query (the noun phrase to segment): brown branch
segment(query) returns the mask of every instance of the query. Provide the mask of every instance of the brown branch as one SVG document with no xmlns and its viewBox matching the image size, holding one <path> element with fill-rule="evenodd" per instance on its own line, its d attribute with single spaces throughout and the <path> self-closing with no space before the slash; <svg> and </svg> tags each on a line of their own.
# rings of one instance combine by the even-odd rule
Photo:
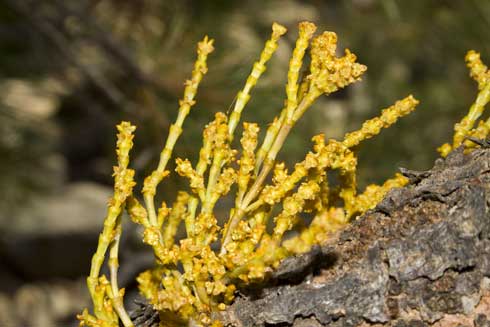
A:
<svg viewBox="0 0 490 327">
<path fill-rule="evenodd" d="M 411 184 L 401 189 L 393 189 L 376 208 L 358 219 L 345 230 L 334 236 L 329 243 L 307 254 L 284 261 L 277 272 L 261 287 L 245 290 L 227 310 L 215 315 L 227 326 L 438 326 L 489 326 L 490 296 L 490 149 L 479 149 L 466 156 L 459 148 L 445 160 L 438 160 L 433 169 L 425 172 L 402 171 L 411 179 Z M 152 318 L 155 327 L 158 319 L 142 304 L 137 326 L 143 326 L 145 316 Z"/>
<path fill-rule="evenodd" d="M 105 30 L 99 24 L 90 13 L 85 13 L 81 10 L 68 7 L 65 1 L 54 0 L 53 3 L 57 9 L 61 20 L 67 17 L 75 17 L 83 27 L 79 29 L 85 39 L 103 50 L 103 51 L 113 62 L 117 62 L 122 70 L 129 76 L 137 82 L 156 88 L 162 92 L 166 92 L 169 96 L 173 97 L 173 93 L 166 90 L 160 85 L 155 77 L 144 71 L 139 66 L 126 48 L 119 43 Z"/>
<path fill-rule="evenodd" d="M 431 171 L 418 173 L 405 170 L 405 174 L 412 179 L 412 184 L 402 189 L 395 189 L 372 211 L 363 216 L 323 247 L 320 256 L 328 259 L 329 266 L 318 267 L 318 273 L 307 275 L 299 285 L 282 285 L 264 289 L 257 299 L 239 298 L 221 317 L 229 326 L 261 326 L 277 324 L 283 326 L 422 326 L 472 326 L 478 322 L 486 320 L 490 307 L 490 219 L 489 211 L 490 191 L 490 149 L 477 150 L 466 157 L 459 148 L 444 161 L 439 161 Z M 289 266 L 295 267 L 302 265 L 290 263 L 299 259 L 290 259 Z M 276 275 L 276 279 L 282 275 L 281 269 Z"/>
<path fill-rule="evenodd" d="M 23 16 L 47 39 L 56 47 L 59 52 L 89 80 L 100 89 L 105 96 L 115 105 L 126 109 L 128 102 L 120 91 L 107 79 L 95 69 L 79 60 L 71 48 L 69 40 L 48 20 L 37 17 L 34 13 L 38 8 L 37 6 L 33 6 L 32 3 L 25 3 L 21 1 L 10 0 L 6 0 L 6 2 L 10 7 Z"/>
</svg>

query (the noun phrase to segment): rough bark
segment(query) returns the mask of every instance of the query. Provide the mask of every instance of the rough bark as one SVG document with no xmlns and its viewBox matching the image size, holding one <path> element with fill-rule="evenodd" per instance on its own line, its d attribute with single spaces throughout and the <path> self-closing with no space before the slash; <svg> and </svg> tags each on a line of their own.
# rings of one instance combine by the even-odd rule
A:
<svg viewBox="0 0 490 327">
<path fill-rule="evenodd" d="M 445 160 L 438 160 L 433 169 L 424 172 L 402 171 L 411 181 L 407 187 L 392 190 L 374 210 L 368 212 L 332 238 L 330 242 L 302 256 L 287 259 L 263 288 L 251 290 L 237 297 L 233 305 L 218 315 L 226 326 L 397 326 L 474 326 L 479 327 L 490 326 L 490 149 L 478 149 L 466 156 L 459 148 Z"/>
</svg>

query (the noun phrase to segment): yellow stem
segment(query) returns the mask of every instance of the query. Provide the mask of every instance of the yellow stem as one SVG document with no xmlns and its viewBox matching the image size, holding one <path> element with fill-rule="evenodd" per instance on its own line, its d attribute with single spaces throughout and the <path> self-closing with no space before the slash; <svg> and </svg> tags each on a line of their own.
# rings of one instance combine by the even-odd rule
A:
<svg viewBox="0 0 490 327">
<path fill-rule="evenodd" d="M 179 103 L 179 110 L 175 123 L 171 125 L 165 146 L 161 153 L 159 163 L 156 170 L 150 176 L 145 179 L 145 184 L 143 190 L 145 203 L 148 211 L 150 225 L 157 226 L 157 217 L 154 205 L 154 198 L 158 184 L 159 184 L 164 176 L 165 169 L 171 157 L 172 152 L 175 145 L 182 132 L 182 127 L 186 117 L 189 113 L 191 108 L 195 103 L 194 99 L 199 85 L 204 75 L 207 71 L 207 66 L 206 62 L 208 54 L 214 50 L 212 45 L 213 41 L 206 36 L 198 45 L 198 57 L 194 65 L 191 79 L 186 82 L 183 99 Z"/>
<path fill-rule="evenodd" d="M 115 233 L 114 238 L 111 244 L 110 249 L 109 259 L 108 263 L 110 271 L 110 280 L 113 296 L 112 300 L 113 306 L 118 315 L 122 322 L 125 327 L 134 327 L 134 326 L 126 310 L 125 311 L 123 300 L 118 285 L 117 274 L 119 265 L 118 258 L 118 253 L 121 233 L 122 231 L 121 219 L 121 215 L 117 218 L 116 225 L 114 231 Z"/>
<path fill-rule="evenodd" d="M 455 132 L 453 142 L 453 149 L 460 146 L 466 136 L 471 129 L 478 118 L 480 117 L 489 101 L 490 101 L 490 83 L 487 83 L 479 93 L 475 101 L 470 108 L 467 116 L 465 116 L 461 122 L 455 126 Z"/>
</svg>

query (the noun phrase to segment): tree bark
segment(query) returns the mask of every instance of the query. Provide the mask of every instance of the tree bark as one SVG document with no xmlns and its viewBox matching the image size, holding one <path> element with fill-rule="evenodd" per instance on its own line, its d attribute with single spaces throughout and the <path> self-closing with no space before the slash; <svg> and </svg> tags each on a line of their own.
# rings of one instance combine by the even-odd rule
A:
<svg viewBox="0 0 490 327">
<path fill-rule="evenodd" d="M 445 160 L 439 159 L 431 170 L 423 172 L 401 170 L 411 180 L 408 186 L 390 191 L 378 206 L 353 222 L 350 226 L 332 237 L 330 242 L 301 256 L 286 259 L 270 279 L 260 287 L 242 292 L 227 310 L 215 315 L 227 326 L 363 326 L 445 326 L 472 326 L 479 327 L 490 326 L 490 149 L 477 149 L 466 156 L 460 147 Z"/>
</svg>

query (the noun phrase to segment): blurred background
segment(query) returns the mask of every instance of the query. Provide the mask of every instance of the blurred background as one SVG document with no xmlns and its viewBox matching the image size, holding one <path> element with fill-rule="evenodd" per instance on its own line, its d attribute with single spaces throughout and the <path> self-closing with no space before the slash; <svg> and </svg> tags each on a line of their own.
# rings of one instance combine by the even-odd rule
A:
<svg viewBox="0 0 490 327">
<path fill-rule="evenodd" d="M 115 124 L 122 120 L 129 120 L 138 126 L 132 158 L 139 180 L 154 168 L 170 123 L 174 120 L 185 80 L 190 74 L 195 56 L 196 43 L 206 34 L 215 39 L 215 51 L 209 58 L 209 71 L 200 87 L 196 105 L 186 122 L 184 133 L 177 146 L 177 155 L 195 158 L 201 143 L 201 130 L 216 111 L 227 111 L 269 36 L 272 22 L 277 21 L 289 29 L 258 85 L 244 114 L 244 120 L 265 124 L 278 113 L 283 102 L 288 61 L 297 35 L 297 23 L 302 20 L 314 21 L 321 30 L 337 31 L 340 49 L 349 47 L 369 69 L 361 82 L 329 97 L 322 97 L 300 122 L 282 151 L 281 159 L 291 164 L 303 157 L 310 147 L 310 136 L 322 132 L 328 137 L 339 138 L 396 101 L 411 93 L 421 101 L 417 111 L 360 148 L 360 184 L 379 182 L 393 175 L 399 167 L 422 170 L 430 168 L 437 155 L 435 148 L 451 137 L 453 124 L 463 116 L 476 94 L 477 86 L 468 76 L 463 57 L 468 49 L 480 51 L 484 60 L 490 61 L 490 0 L 437 0 L 415 1 L 390 0 L 310 1 L 288 0 L 210 1 L 188 0 L 0 0 L 0 326 L 77 326 L 73 316 L 89 303 L 84 283 L 111 192 L 111 173 L 114 162 Z M 135 295 L 133 277 L 153 260 L 138 242 L 137 232 L 128 224 L 121 255 L 121 284 Z M 170 179 L 165 184 L 165 197 L 171 198 L 181 181 Z"/>
</svg>

